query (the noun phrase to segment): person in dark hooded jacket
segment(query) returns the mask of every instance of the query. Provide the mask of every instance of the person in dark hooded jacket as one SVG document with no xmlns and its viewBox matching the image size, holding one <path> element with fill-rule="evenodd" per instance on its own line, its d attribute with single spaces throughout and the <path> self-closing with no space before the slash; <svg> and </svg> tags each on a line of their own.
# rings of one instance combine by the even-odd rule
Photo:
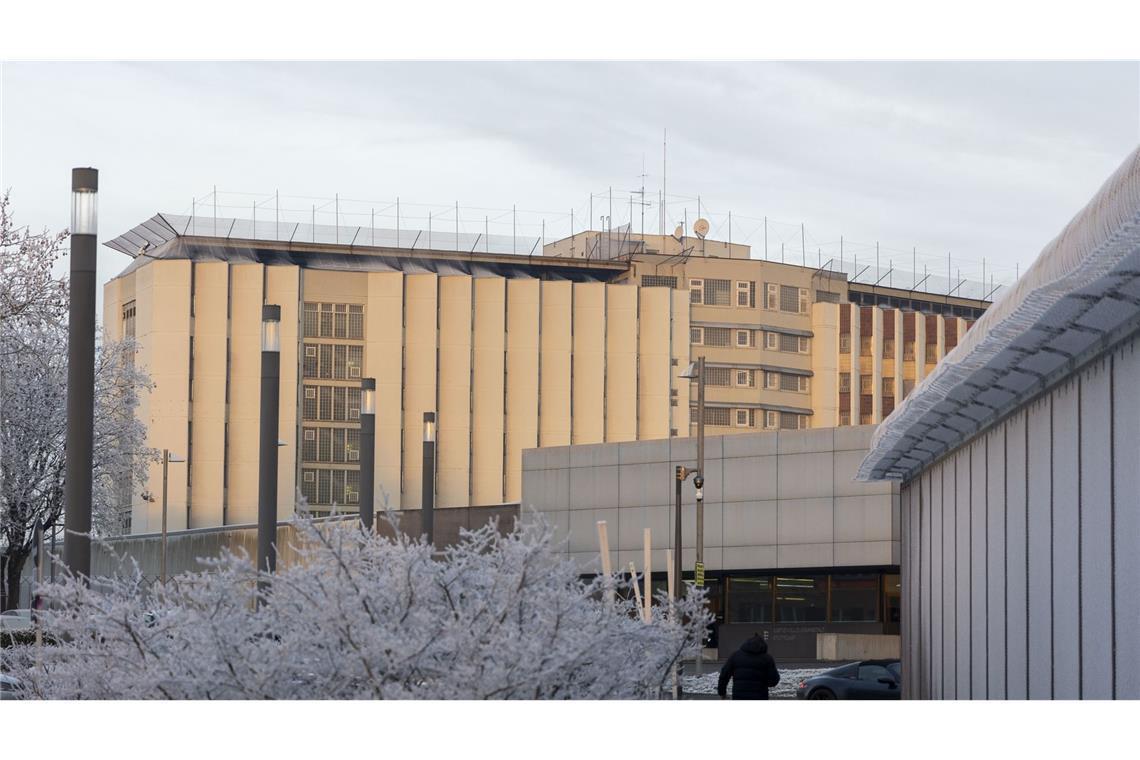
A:
<svg viewBox="0 0 1140 760">
<path fill-rule="evenodd" d="M 718 693 L 722 699 L 726 698 L 728 682 L 733 679 L 733 700 L 768 700 L 768 688 L 778 685 L 780 678 L 773 657 L 767 653 L 767 644 L 760 634 L 755 634 L 730 656 L 721 670 L 718 685 Z"/>
</svg>

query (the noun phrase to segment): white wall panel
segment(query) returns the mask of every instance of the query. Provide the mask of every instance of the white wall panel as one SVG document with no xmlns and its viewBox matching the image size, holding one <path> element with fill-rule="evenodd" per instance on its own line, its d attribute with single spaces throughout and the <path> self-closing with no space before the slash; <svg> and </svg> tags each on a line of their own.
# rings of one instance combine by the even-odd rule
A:
<svg viewBox="0 0 1140 760">
<path fill-rule="evenodd" d="M 1115 574 L 1114 593 L 1115 691 L 1116 698 L 1140 699 L 1140 612 L 1140 495 L 1140 391 L 1140 351 L 1136 339 L 1113 357 L 1113 491 L 1114 495 L 1113 530 Z"/>
<path fill-rule="evenodd" d="M 1005 549 L 1005 471 L 1006 428 L 1002 427 L 986 435 L 986 561 L 986 602 L 985 609 L 987 665 L 987 698 L 1000 700 L 1006 696 L 1006 643 L 1005 628 L 1007 599 L 1006 576 L 1006 563 L 1009 555 Z"/>
<path fill-rule="evenodd" d="M 959 450 L 954 457 L 955 489 L 955 534 L 953 538 L 956 556 L 954 585 L 955 591 L 956 615 L 954 633 L 955 637 L 956 689 L 956 699 L 971 699 L 970 671 L 971 649 L 970 571 L 971 565 L 970 516 L 970 467 L 969 446 Z"/>
<path fill-rule="evenodd" d="M 972 699 L 987 699 L 987 664 L 988 654 L 986 634 L 987 570 L 988 566 L 987 547 L 987 500 L 986 481 L 987 473 L 986 438 L 980 438 L 970 448 L 970 498 L 969 502 L 970 536 L 970 648 L 970 695 Z"/>
<path fill-rule="evenodd" d="M 931 697 L 938 699 L 944 698 L 946 693 L 944 672 L 945 654 L 944 629 L 945 606 L 944 579 L 946 572 L 946 554 L 944 550 L 944 537 L 946 533 L 943 520 L 944 464 L 940 464 L 930 469 L 931 506 L 931 569 L 932 575 L 929 588 L 932 600 L 931 615 L 932 646 L 930 655 L 932 663 L 931 674 Z"/>
<path fill-rule="evenodd" d="M 1053 393 L 1053 447 L 1052 566 L 1053 588 L 1051 607 L 1053 620 L 1052 665 L 1053 697 L 1059 699 L 1075 699 L 1079 697 L 1079 662 L 1080 654 L 1079 625 L 1080 607 L 1078 565 L 1080 527 L 1079 518 L 1079 433 L 1080 423 L 1078 404 L 1081 385 L 1078 379 L 1066 384 Z"/>
<path fill-rule="evenodd" d="M 1047 398 L 1030 406 L 1028 410 L 1028 444 L 1027 467 L 1028 486 L 1029 616 L 1029 698 L 1034 699 L 1050 699 L 1052 694 L 1052 572 L 1051 555 L 1052 549 L 1051 524 L 1052 514 L 1051 399 Z"/>
<path fill-rule="evenodd" d="M 1080 429 L 1080 612 L 1081 632 L 1080 653 L 1081 697 L 1087 699 L 1107 699 L 1112 697 L 1112 650 L 1104 645 L 1103 634 L 1112 629 L 1112 528 L 1111 524 L 1112 508 L 1111 494 L 1112 480 L 1111 419 L 1112 404 L 1109 359 L 1104 359 L 1082 378 L 1080 405 L 1081 424 Z"/>
<path fill-rule="evenodd" d="M 958 571 L 956 518 L 957 514 L 956 492 L 957 488 L 957 463 L 955 458 L 949 458 L 943 467 L 942 488 L 943 507 L 942 514 L 943 578 L 943 684 L 944 698 L 957 699 L 958 669 L 957 664 L 959 603 L 956 584 Z"/>
<path fill-rule="evenodd" d="M 1004 425 L 1006 432 L 1006 572 L 1007 576 L 1006 593 L 1006 661 L 1007 697 L 1011 699 L 1026 699 L 1028 695 L 1028 571 L 1027 494 L 1027 414 L 1023 412 L 1013 416 Z"/>
</svg>

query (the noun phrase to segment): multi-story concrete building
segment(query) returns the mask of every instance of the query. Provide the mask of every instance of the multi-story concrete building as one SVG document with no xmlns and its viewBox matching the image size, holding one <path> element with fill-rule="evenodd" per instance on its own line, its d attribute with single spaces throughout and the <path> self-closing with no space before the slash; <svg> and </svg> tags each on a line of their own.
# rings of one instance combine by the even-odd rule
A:
<svg viewBox="0 0 1140 760">
<path fill-rule="evenodd" d="M 513 239 L 493 240 L 417 232 L 159 215 L 107 244 L 137 260 L 105 287 L 104 326 L 110 338 L 132 335 L 155 386 L 140 407 L 150 446 L 185 453 L 188 463 L 170 468 L 170 529 L 247 523 L 256 515 L 260 309 L 263 302 L 282 305 L 281 429 L 287 445 L 279 451 L 279 517 L 287 519 L 299 491 L 317 512 L 358 508 L 359 379 L 373 376 L 377 383 L 376 479 L 379 506 L 406 509 L 420 506 L 422 412 L 438 412 L 438 507 L 518 503 L 521 492 L 521 451 L 528 448 L 669 438 L 691 434 L 696 385 L 678 375 L 693 356 L 707 359 L 707 422 L 710 434 L 876 422 L 947 349 L 985 303 L 852 284 L 826 270 L 751 259 L 748 246 L 696 238 L 582 233 L 518 256 Z M 130 488 L 132 532 L 154 530 L 162 509 Z M 931 312 L 922 319 L 899 311 L 908 307 Z M 861 354 L 856 371 L 847 352 L 858 345 Z M 893 341 L 913 324 L 915 340 Z"/>
<path fill-rule="evenodd" d="M 979 300 L 853 282 L 826 267 L 815 268 L 751 258 L 750 246 L 692 237 L 585 232 L 546 246 L 546 255 L 586 260 L 622 260 L 630 265 L 623 278 L 642 287 L 665 287 L 687 290 L 690 296 L 690 338 L 693 357 L 706 357 L 706 425 L 720 433 L 879 423 L 915 387 L 989 305 Z M 691 400 L 691 425 L 696 425 L 695 386 Z"/>
</svg>

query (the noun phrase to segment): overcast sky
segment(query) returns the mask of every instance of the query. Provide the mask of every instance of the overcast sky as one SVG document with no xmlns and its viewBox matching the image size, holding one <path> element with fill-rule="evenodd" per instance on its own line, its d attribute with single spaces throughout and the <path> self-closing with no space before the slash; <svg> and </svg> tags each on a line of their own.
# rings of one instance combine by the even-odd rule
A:
<svg viewBox="0 0 1140 760">
<path fill-rule="evenodd" d="M 217 186 L 223 199 L 241 198 L 233 192 L 388 200 L 481 208 L 543 210 L 554 235 L 572 207 L 581 228 L 591 194 L 615 190 L 615 222 L 624 222 L 645 161 L 647 196 L 654 201 L 661 186 L 662 130 L 668 128 L 669 229 L 687 213 L 691 223 L 699 194 L 718 238 L 727 236 L 726 213 L 734 212 L 733 238 L 763 248 L 759 218 L 769 216 L 772 247 L 781 239 L 799 254 L 799 222 L 806 224 L 808 250 L 846 240 L 848 252 L 872 250 L 876 240 L 893 256 L 912 250 L 1000 267 L 1026 266 L 1140 141 L 1140 67 L 1134 63 L 993 64 L 867 63 L 378 63 L 218 64 L 4 63 L 0 75 L 0 186 L 11 189 L 18 223 L 59 229 L 68 223 L 69 168 L 87 164 L 101 169 L 100 238 L 107 240 L 160 211 L 182 213 Z M 126 257 L 101 246 L 101 282 L 128 264 Z M 460 212 L 465 225 L 488 212 Z M 657 210 L 651 209 L 647 228 L 657 228 Z M 594 216 L 606 213 L 599 197 Z"/>
</svg>

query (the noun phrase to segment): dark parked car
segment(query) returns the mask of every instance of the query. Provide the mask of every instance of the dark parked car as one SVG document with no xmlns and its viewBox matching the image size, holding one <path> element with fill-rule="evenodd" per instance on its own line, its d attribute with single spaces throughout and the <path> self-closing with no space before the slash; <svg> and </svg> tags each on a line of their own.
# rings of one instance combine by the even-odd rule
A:
<svg viewBox="0 0 1140 760">
<path fill-rule="evenodd" d="M 901 665 L 899 660 L 866 660 L 841 666 L 801 681 L 796 688 L 796 697 L 802 699 L 900 699 Z"/>
</svg>

